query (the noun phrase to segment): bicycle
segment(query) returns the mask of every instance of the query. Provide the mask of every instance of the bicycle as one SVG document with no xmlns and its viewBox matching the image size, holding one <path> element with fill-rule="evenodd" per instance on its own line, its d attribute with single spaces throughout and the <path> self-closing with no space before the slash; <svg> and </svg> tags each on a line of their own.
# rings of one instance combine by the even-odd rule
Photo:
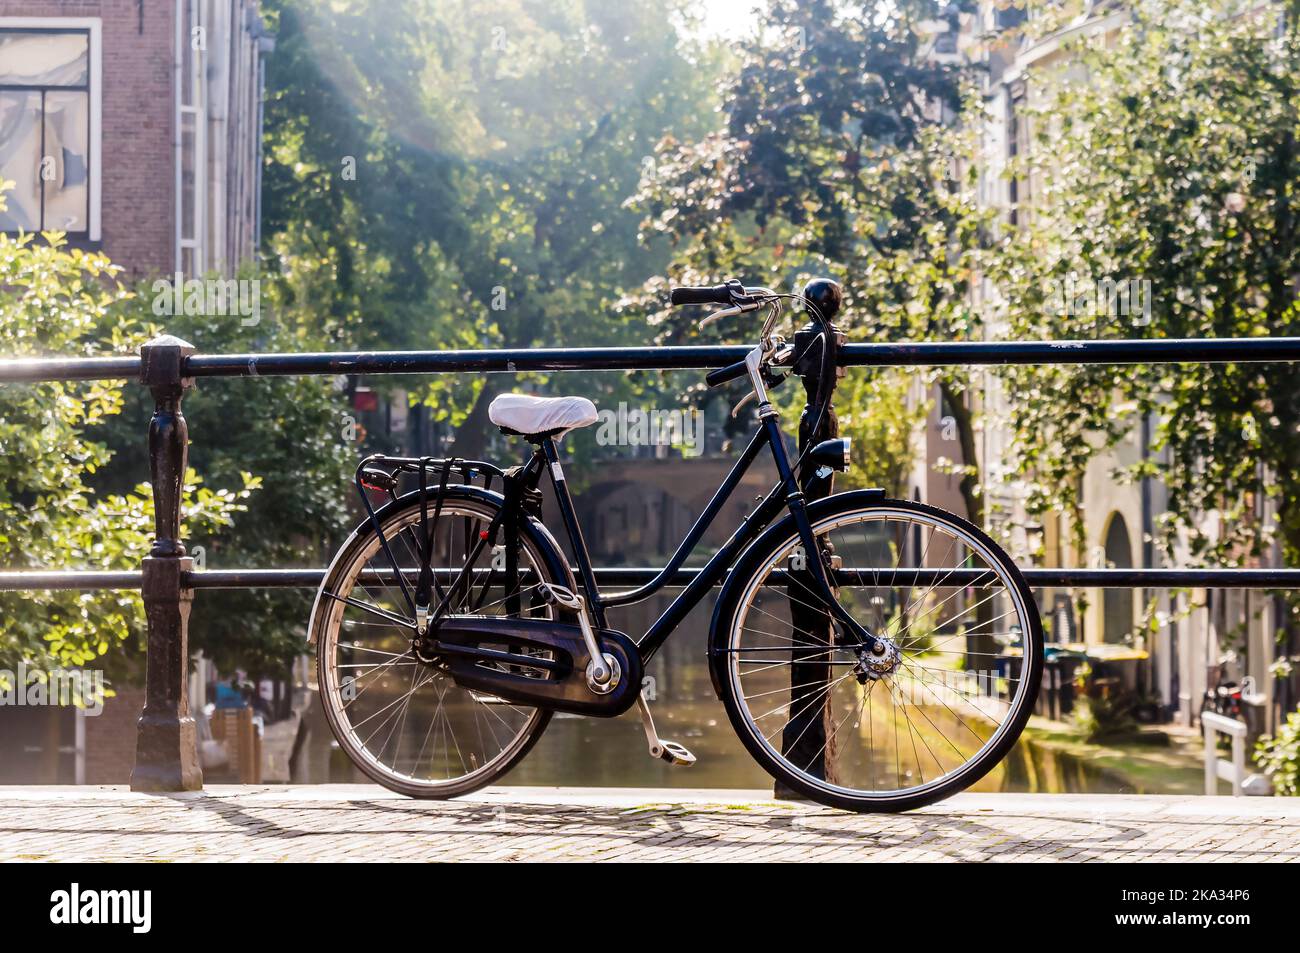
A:
<svg viewBox="0 0 1300 953">
<path fill-rule="evenodd" d="M 1228 667 L 1237 661 L 1236 652 L 1227 652 L 1220 656 L 1216 665 L 1207 676 L 1207 683 L 1198 712 L 1197 723 L 1202 724 L 1202 716 L 1208 711 L 1238 720 L 1244 720 L 1243 698 L 1246 693 L 1246 686 L 1229 678 Z"/>
<path fill-rule="evenodd" d="M 308 635 L 317 648 L 319 697 L 339 745 L 364 775 L 409 796 L 441 798 L 467 794 L 501 777 L 530 751 L 555 711 L 609 718 L 638 707 L 650 755 L 684 767 L 695 760 L 686 747 L 659 737 L 641 684 L 646 663 L 710 590 L 721 584 L 706 650 L 714 687 L 747 751 L 786 789 L 828 806 L 858 811 L 897 811 L 928 804 L 970 786 L 991 770 L 1014 744 L 1032 710 L 1041 677 L 1044 638 L 1035 601 L 1011 558 L 977 527 L 949 512 L 870 489 L 832 493 L 834 475 L 849 467 L 848 438 L 823 436 L 838 364 L 839 333 L 830 322 L 842 302 L 838 284 L 818 278 L 797 295 L 730 282 L 672 290 L 673 305 L 722 305 L 703 321 L 764 310 L 760 342 L 739 362 L 706 375 L 711 387 L 747 376 L 758 425 L 727 476 L 664 568 L 639 589 L 600 591 L 556 446 L 564 435 L 598 419 L 587 398 L 501 395 L 491 403 L 489 417 L 502 431 L 533 446 L 525 463 L 505 470 L 483 460 L 370 456 L 358 465 L 356 482 L 367 516 L 333 558 L 313 606 Z M 606 611 L 646 599 L 668 585 L 765 447 L 779 474 L 776 484 L 639 640 L 608 627 Z M 810 382 L 802 446 L 792 460 L 770 395 L 796 369 Z M 542 474 L 548 477 L 577 568 L 541 521 Z M 775 331 L 785 298 L 802 301 L 811 323 L 791 344 Z M 368 492 L 382 493 L 386 501 L 376 508 Z"/>
</svg>

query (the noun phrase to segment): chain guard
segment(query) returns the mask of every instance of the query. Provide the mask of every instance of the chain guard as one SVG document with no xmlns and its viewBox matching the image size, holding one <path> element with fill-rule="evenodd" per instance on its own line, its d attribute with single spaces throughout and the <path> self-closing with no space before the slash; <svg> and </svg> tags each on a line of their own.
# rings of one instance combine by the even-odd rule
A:
<svg viewBox="0 0 1300 953">
<path fill-rule="evenodd" d="M 435 623 L 436 642 L 429 651 L 440 659 L 457 685 L 519 704 L 595 717 L 616 717 L 634 705 L 642 687 L 643 669 L 639 650 L 624 633 L 606 629 L 598 633 L 605 653 L 614 657 L 622 671 L 619 684 L 607 694 L 597 695 L 587 687 L 586 672 L 590 659 L 579 626 L 546 620 L 476 617 L 449 617 Z M 518 657 L 518 663 L 478 659 L 439 650 L 439 646 L 505 651 Z M 556 664 L 551 671 L 529 666 L 528 652 L 551 651 Z"/>
</svg>

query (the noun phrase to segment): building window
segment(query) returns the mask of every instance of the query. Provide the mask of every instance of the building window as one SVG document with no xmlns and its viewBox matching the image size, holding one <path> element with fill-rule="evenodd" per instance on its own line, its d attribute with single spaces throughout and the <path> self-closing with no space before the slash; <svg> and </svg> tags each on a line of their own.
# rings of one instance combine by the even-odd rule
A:
<svg viewBox="0 0 1300 953">
<path fill-rule="evenodd" d="M 1022 196 L 1022 182 L 1019 176 L 1019 170 L 1015 164 L 1019 156 L 1028 154 L 1028 128 L 1027 119 L 1023 116 L 1026 87 L 1024 82 L 1018 80 L 1009 85 L 1007 101 L 1006 145 L 1008 162 L 1013 166 L 1008 182 L 1009 224 L 1014 227 L 1019 225 L 1021 220 L 1020 209 L 1022 201 L 1026 196 Z"/>
<path fill-rule="evenodd" d="M 97 132 L 95 92 L 97 45 L 90 26 L 35 26 L 0 20 L 0 177 L 15 184 L 4 196 L 6 208 L 0 212 L 0 229 L 8 232 L 58 230 L 80 238 L 98 239 L 94 209 L 98 198 L 93 146 Z"/>
<path fill-rule="evenodd" d="M 1131 588 L 1109 589 L 1103 590 L 1103 640 L 1108 643 L 1130 643 L 1134 625 L 1134 592 Z M 1110 568 L 1128 569 L 1133 567 L 1132 549 L 1126 522 L 1123 516 L 1117 512 L 1112 515 L 1106 534 L 1104 546 L 1106 562 Z"/>
<path fill-rule="evenodd" d="M 206 241 L 208 196 L 206 127 L 206 40 L 209 25 L 204 21 L 208 5 L 198 0 L 180 0 L 176 40 L 180 64 L 177 94 L 177 121 L 180 132 L 180 150 L 178 155 L 176 188 L 179 199 L 179 214 L 177 218 L 177 269 L 187 275 L 202 275 L 208 268 Z"/>
</svg>

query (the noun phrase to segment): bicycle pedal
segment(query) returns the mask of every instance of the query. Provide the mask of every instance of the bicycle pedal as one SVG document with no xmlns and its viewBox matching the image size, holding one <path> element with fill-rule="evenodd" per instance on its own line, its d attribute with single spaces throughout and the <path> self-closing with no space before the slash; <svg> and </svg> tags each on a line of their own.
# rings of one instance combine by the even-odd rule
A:
<svg viewBox="0 0 1300 953">
<path fill-rule="evenodd" d="M 696 757 L 682 745 L 672 741 L 660 740 L 655 751 L 652 747 L 651 754 L 674 766 L 690 766 L 696 763 Z"/>
</svg>

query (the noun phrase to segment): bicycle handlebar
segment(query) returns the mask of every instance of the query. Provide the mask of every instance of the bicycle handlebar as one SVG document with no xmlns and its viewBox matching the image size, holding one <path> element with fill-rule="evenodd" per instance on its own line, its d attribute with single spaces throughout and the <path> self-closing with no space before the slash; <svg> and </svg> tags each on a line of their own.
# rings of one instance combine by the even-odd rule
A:
<svg viewBox="0 0 1300 953">
<path fill-rule="evenodd" d="M 747 373 L 746 363 L 744 359 L 726 367 L 710 371 L 706 377 L 706 384 L 710 387 L 715 387 L 743 376 Z"/>
<path fill-rule="evenodd" d="M 745 288 L 738 279 L 733 278 L 715 286 L 684 286 L 670 289 L 670 301 L 672 305 L 720 304 L 730 306 L 722 310 L 715 311 L 700 322 L 701 327 L 720 318 L 754 310 L 765 305 L 769 308 L 762 335 L 762 345 L 767 360 L 773 349 L 771 334 L 780 312 L 779 298 L 799 296 L 782 296 L 766 288 Z M 745 376 L 748 370 L 744 360 L 729 366 L 713 370 L 706 377 L 706 384 L 711 388 Z M 825 327 L 828 320 L 819 310 L 806 301 L 808 316 L 818 325 Z"/>
<path fill-rule="evenodd" d="M 718 304 L 730 304 L 732 300 L 733 290 L 743 292 L 743 288 L 736 287 L 740 283 L 730 282 L 713 286 L 686 286 L 674 288 L 670 291 L 670 301 L 671 305 Z"/>
</svg>

